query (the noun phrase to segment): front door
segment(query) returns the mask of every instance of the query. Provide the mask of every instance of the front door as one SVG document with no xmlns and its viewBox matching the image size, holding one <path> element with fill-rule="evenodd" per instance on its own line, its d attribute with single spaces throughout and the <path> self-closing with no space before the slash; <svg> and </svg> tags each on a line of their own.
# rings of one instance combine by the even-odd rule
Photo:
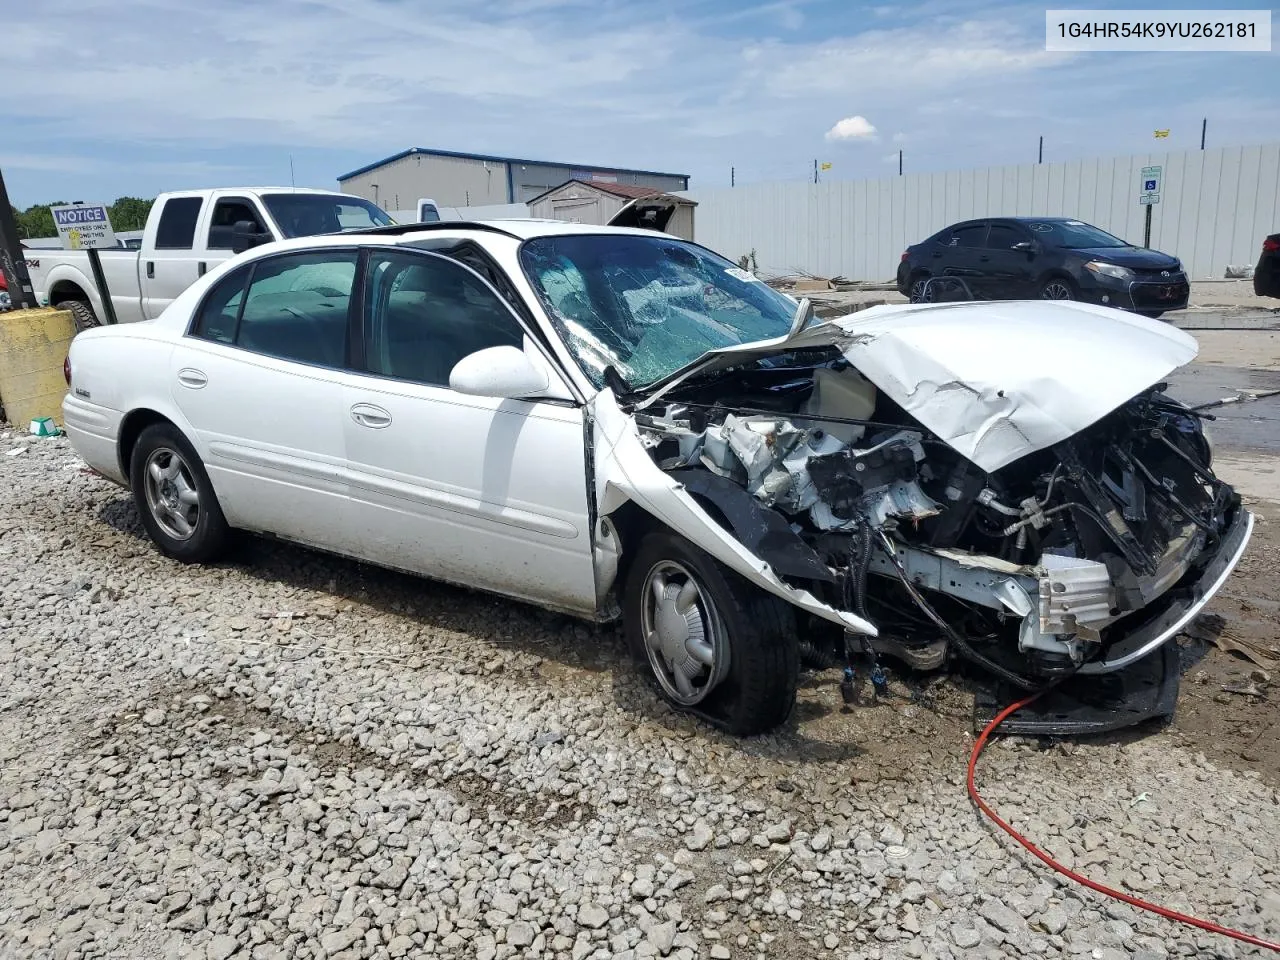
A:
<svg viewBox="0 0 1280 960">
<path fill-rule="evenodd" d="M 199 311 L 191 332 L 177 346 L 170 361 L 171 394 L 195 433 L 194 440 L 227 518 L 233 526 L 277 535 L 341 553 L 356 553 L 349 509 L 344 427 L 349 316 L 358 252 L 353 249 L 330 249 L 262 258 L 230 273 L 213 287 Z"/>
<path fill-rule="evenodd" d="M 1024 299 L 1032 296 L 1032 265 L 1035 254 L 1029 250 L 1013 250 L 1014 244 L 1031 240 L 1029 232 L 1024 232 L 1009 224 L 993 223 L 986 237 L 985 246 L 979 261 L 983 268 L 979 283 L 985 292 L 985 297 L 991 299 Z"/>
<path fill-rule="evenodd" d="M 587 498 L 583 409 L 566 401 L 504 399 L 463 395 L 449 388 L 449 371 L 465 356 L 484 348 L 507 345 L 536 350 L 511 310 L 479 275 L 456 261 L 436 254 L 373 250 L 368 261 L 363 319 L 364 375 L 354 375 L 345 395 L 344 423 L 353 509 L 365 538 L 360 555 L 388 565 L 585 614 L 594 612 L 596 604 Z"/>
</svg>

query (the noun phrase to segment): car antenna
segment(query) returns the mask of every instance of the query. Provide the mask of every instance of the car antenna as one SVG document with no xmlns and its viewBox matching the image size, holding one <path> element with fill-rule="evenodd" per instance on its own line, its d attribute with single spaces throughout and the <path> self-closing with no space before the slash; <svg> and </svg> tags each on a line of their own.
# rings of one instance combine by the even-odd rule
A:
<svg viewBox="0 0 1280 960">
<path fill-rule="evenodd" d="M 291 190 L 296 191 L 296 184 L 295 180 L 293 159 L 291 153 L 289 157 Z"/>
</svg>

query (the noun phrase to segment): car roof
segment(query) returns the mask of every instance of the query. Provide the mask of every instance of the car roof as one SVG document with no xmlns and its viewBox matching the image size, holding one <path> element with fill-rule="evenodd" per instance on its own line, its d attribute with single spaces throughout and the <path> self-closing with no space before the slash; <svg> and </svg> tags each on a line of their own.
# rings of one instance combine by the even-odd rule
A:
<svg viewBox="0 0 1280 960">
<path fill-rule="evenodd" d="M 1032 217 L 1031 216 L 1015 216 L 1011 217 L 992 218 L 1026 223 L 1037 222 L 1064 222 L 1085 223 L 1077 218 L 1058 216 Z"/>
<path fill-rule="evenodd" d="M 680 237 L 645 228 L 599 226 L 548 219 L 526 218 L 465 221 L 442 221 L 420 224 L 398 224 L 390 227 L 351 231 L 333 235 L 349 240 L 370 237 L 384 238 L 390 235 L 400 238 L 399 242 L 424 238 L 443 233 L 499 233 L 521 240 L 567 235 L 604 235 L 658 237 L 680 241 Z"/>
</svg>

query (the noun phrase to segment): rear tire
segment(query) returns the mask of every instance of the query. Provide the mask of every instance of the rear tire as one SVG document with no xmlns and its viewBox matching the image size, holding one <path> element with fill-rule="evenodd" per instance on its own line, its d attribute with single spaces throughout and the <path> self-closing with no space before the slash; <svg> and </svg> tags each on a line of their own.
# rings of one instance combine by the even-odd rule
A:
<svg viewBox="0 0 1280 960">
<path fill-rule="evenodd" d="M 788 604 L 754 586 L 684 539 L 664 530 L 646 535 L 628 566 L 624 584 L 623 610 L 626 635 L 634 657 L 647 668 L 663 697 L 678 709 L 694 712 L 735 735 L 748 736 L 767 732 L 784 723 L 794 707 L 799 671 L 799 649 L 794 611 Z"/>
<path fill-rule="evenodd" d="M 928 281 L 931 279 L 927 272 L 921 271 L 911 276 L 909 280 L 908 289 L 908 294 L 909 302 L 914 303 L 920 303 L 925 302 L 925 292 Z"/>
<path fill-rule="evenodd" d="M 135 444 L 130 460 L 130 477 L 133 496 L 143 524 L 152 540 L 165 555 L 184 563 L 206 563 L 225 553 L 231 533 L 206 472 L 195 450 L 177 428 L 166 422 L 153 424 L 144 429 Z"/>
<path fill-rule="evenodd" d="M 72 313 L 74 323 L 77 333 L 100 325 L 100 321 L 89 304 L 82 301 L 63 301 L 54 305 L 54 309 L 68 311 Z"/>
</svg>

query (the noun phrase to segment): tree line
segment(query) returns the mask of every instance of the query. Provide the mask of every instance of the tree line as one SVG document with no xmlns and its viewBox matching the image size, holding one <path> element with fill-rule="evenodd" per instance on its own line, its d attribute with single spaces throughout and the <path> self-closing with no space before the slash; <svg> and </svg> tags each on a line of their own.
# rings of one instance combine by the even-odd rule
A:
<svg viewBox="0 0 1280 960">
<path fill-rule="evenodd" d="M 43 238 L 56 236 L 57 232 L 50 210 L 51 206 L 65 205 L 65 201 L 55 201 L 50 204 L 36 204 L 21 212 L 15 207 L 10 207 L 21 239 Z M 118 232 L 142 230 L 154 200 L 131 197 L 120 197 L 108 208 L 112 229 Z"/>
</svg>

